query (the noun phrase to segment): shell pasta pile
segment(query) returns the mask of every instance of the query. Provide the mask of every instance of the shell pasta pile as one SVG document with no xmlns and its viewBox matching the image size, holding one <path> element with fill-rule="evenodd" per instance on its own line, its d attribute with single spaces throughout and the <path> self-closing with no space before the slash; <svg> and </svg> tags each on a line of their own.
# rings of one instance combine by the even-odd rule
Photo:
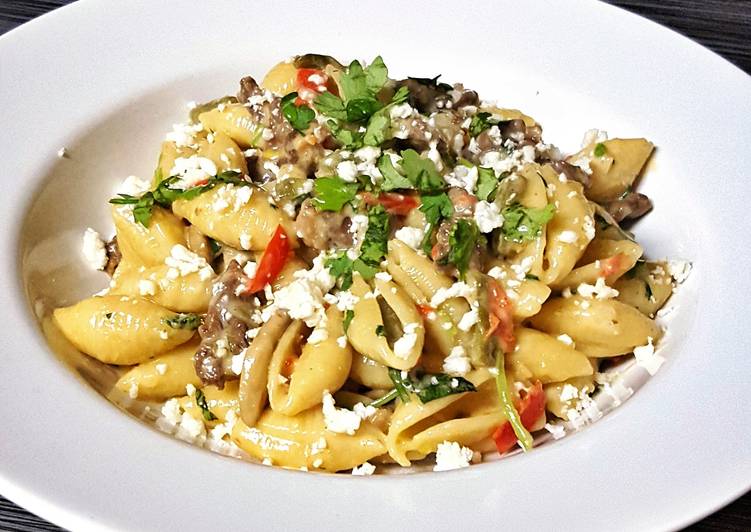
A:
<svg viewBox="0 0 751 532">
<path fill-rule="evenodd" d="M 328 56 L 305 54 L 277 64 L 260 83 L 248 76 L 241 80 L 239 94 L 189 106 L 189 118 L 166 134 L 152 180 L 128 177 L 109 201 L 116 236 L 106 241 L 91 227 L 84 232 L 83 253 L 91 265 L 112 277 L 108 288 L 86 300 L 54 310 L 54 323 L 78 350 L 116 369 L 120 376 L 110 396 L 120 403 L 143 402 L 164 431 L 218 451 L 283 467 L 363 475 L 428 459 L 436 471 L 460 468 L 516 449 L 531 450 L 536 432 L 560 437 L 601 417 L 594 395 L 607 392 L 622 401 L 629 393 L 612 370 L 631 360 L 653 374 L 664 360 L 655 350 L 664 332 L 655 317 L 690 269 L 689 263 L 648 260 L 626 225 L 653 208 L 650 199 L 633 189 L 654 148 L 642 138 L 612 138 L 597 130 L 588 131 L 579 152 L 568 154 L 543 141 L 541 125 L 521 112 L 481 100 L 475 91 L 434 78 L 391 79 L 382 58 L 345 65 Z"/>
</svg>

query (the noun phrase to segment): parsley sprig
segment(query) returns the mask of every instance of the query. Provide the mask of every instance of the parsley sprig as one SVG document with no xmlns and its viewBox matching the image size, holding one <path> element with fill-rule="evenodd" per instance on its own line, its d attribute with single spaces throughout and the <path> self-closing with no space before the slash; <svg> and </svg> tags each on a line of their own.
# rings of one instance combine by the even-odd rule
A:
<svg viewBox="0 0 751 532">
<path fill-rule="evenodd" d="M 165 324 L 174 329 L 182 329 L 195 330 L 201 324 L 201 319 L 199 315 L 192 313 L 179 313 L 170 318 L 166 318 L 163 320 Z"/>
<path fill-rule="evenodd" d="M 201 409 L 202 415 L 205 421 L 213 421 L 218 419 L 210 410 L 208 406 L 206 398 L 202 390 L 198 389 L 195 393 L 195 399 L 197 406 Z"/>
<path fill-rule="evenodd" d="M 502 213 L 504 221 L 501 231 L 505 239 L 513 242 L 520 243 L 531 241 L 540 236 L 543 227 L 553 218 L 555 211 L 555 205 L 549 204 L 542 208 L 537 209 L 525 207 L 518 203 L 515 203 L 503 209 Z"/>
<path fill-rule="evenodd" d="M 355 59 L 342 74 L 338 82 L 341 92 L 341 97 L 327 91 L 317 96 L 313 105 L 319 113 L 329 118 L 327 123 L 335 139 L 346 148 L 354 149 L 364 146 L 377 146 L 384 142 L 390 123 L 388 108 L 407 100 L 410 91 L 405 87 L 400 87 L 385 106 L 378 98 L 388 79 L 388 69 L 379 55 L 369 66 L 364 67 Z"/>
<path fill-rule="evenodd" d="M 138 197 L 126 194 L 118 194 L 118 197 L 109 199 L 109 204 L 124 205 L 134 205 L 133 214 L 135 221 L 146 227 L 149 226 L 154 206 L 169 208 L 173 202 L 179 199 L 188 200 L 193 199 L 221 184 L 231 184 L 239 186 L 250 186 L 250 183 L 239 177 L 240 173 L 233 171 L 226 171 L 209 178 L 206 184 L 185 189 L 170 188 L 170 187 L 181 180 L 180 176 L 173 176 L 161 181 L 153 191 L 149 191 Z"/>
<path fill-rule="evenodd" d="M 308 105 L 304 104 L 298 106 L 296 103 L 298 95 L 297 91 L 282 97 L 280 104 L 283 115 L 294 129 L 301 133 L 305 133 L 309 127 L 310 123 L 315 117 L 315 113 Z"/>
<path fill-rule="evenodd" d="M 408 374 L 404 375 L 402 371 L 390 367 L 388 373 L 395 387 L 395 393 L 404 402 L 410 402 L 410 393 L 414 393 L 423 404 L 438 399 L 454 394 L 477 391 L 475 385 L 464 377 L 454 377 L 444 374 L 425 374 L 412 376 Z"/>
<path fill-rule="evenodd" d="M 372 279 L 380 269 L 380 263 L 386 255 L 389 232 L 389 216 L 382 205 L 376 205 L 368 210 L 368 227 L 360 251 L 360 255 L 354 260 L 349 257 L 346 252 L 340 252 L 326 261 L 325 265 L 330 268 L 330 274 L 334 277 L 340 279 L 341 290 L 347 290 L 352 284 L 352 277 L 354 272 L 358 272 L 365 279 Z"/>
</svg>

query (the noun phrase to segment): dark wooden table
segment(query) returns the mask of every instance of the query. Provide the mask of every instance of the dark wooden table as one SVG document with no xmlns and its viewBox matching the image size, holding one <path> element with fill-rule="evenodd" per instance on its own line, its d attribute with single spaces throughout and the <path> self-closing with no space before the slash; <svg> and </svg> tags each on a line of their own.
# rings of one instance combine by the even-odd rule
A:
<svg viewBox="0 0 751 532">
<path fill-rule="evenodd" d="M 751 74 L 751 0 L 610 0 L 610 3 L 617 5 L 667 26 L 697 41 L 721 55 L 745 71 Z M 751 531 L 751 492 L 688 529 L 694 531 Z M 70 2 L 72 0 L 0 0 L 0 35 L 29 20 Z M 41 531 L 58 531 L 62 529 L 39 518 L 0 496 L 0 530 L 24 532 Z"/>
</svg>

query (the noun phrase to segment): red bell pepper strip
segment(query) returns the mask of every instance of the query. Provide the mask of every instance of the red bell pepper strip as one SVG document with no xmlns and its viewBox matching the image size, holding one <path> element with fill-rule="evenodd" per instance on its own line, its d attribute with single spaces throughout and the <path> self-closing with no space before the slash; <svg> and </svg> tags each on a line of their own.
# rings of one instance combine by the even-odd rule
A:
<svg viewBox="0 0 751 532">
<path fill-rule="evenodd" d="M 517 407 L 519 418 L 522 425 L 527 431 L 543 416 L 545 408 L 545 396 L 543 391 L 542 384 L 538 381 L 527 393 Z M 496 429 L 492 436 L 500 455 L 510 450 L 515 445 L 518 440 L 517 436 L 511 423 L 508 420 Z"/>
<path fill-rule="evenodd" d="M 514 350 L 516 341 L 514 336 L 513 311 L 513 306 L 505 291 L 496 280 L 490 278 L 487 283 L 488 297 L 489 330 L 488 328 L 487 336 L 495 335 L 498 339 L 504 353 L 509 353 Z"/>
<path fill-rule="evenodd" d="M 613 256 L 599 261 L 600 265 L 600 271 L 601 275 L 605 277 L 609 277 L 614 274 L 618 273 L 622 273 L 623 261 L 626 257 L 624 253 L 619 253 Z"/>
<path fill-rule="evenodd" d="M 372 194 L 367 192 L 360 195 L 367 205 L 382 205 L 389 214 L 405 216 L 420 205 L 418 198 L 414 196 L 390 192 L 385 192 L 376 197 Z"/>
<path fill-rule="evenodd" d="M 276 279 L 283 268 L 289 255 L 290 247 L 289 240 L 282 226 L 278 225 L 262 256 L 257 268 L 255 276 L 250 282 L 245 293 L 250 294 L 263 290 L 267 283 L 271 283 Z"/>
</svg>

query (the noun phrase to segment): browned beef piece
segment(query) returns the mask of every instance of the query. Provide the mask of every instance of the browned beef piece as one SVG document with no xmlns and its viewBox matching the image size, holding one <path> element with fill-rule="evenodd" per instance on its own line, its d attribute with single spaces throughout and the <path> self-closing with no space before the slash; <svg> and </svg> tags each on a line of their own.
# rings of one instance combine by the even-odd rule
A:
<svg viewBox="0 0 751 532">
<path fill-rule="evenodd" d="M 604 206 L 608 212 L 612 215 L 616 222 L 620 222 L 629 219 L 635 219 L 641 217 L 652 209 L 652 202 L 646 195 L 636 192 L 629 192 L 624 196 L 616 200 L 609 202 Z"/>
<path fill-rule="evenodd" d="M 306 174 L 311 173 L 324 150 L 319 143 L 312 144 L 291 126 L 281 111 L 281 98 L 277 96 L 270 97 L 270 101 L 263 95 L 267 94 L 252 77 L 243 77 L 240 82 L 240 89 L 237 99 L 248 107 L 253 123 L 265 126 L 268 138 L 264 137 L 265 148 L 278 154 L 272 162 L 278 167 L 287 164 L 295 164 Z M 266 165 L 269 161 L 254 157 L 255 168 L 251 170 L 251 176 L 262 183 L 276 178 Z"/>
<path fill-rule="evenodd" d="M 559 174 L 563 174 L 567 179 L 579 182 L 586 188 L 590 185 L 590 176 L 584 172 L 581 168 L 561 160 L 557 161 L 551 161 L 552 168 Z"/>
<path fill-rule="evenodd" d="M 295 224 L 296 230 L 307 246 L 321 251 L 333 248 L 349 248 L 352 244 L 352 235 L 349 231 L 351 223 L 350 217 L 343 212 L 317 211 L 313 199 L 308 198 L 301 205 Z"/>
<path fill-rule="evenodd" d="M 108 275 L 112 276 L 117 268 L 122 258 L 117 241 L 117 236 L 114 236 L 110 241 L 106 243 L 105 248 L 107 256 L 107 261 L 104 270 Z"/>
<path fill-rule="evenodd" d="M 222 275 L 216 281 L 214 293 L 210 301 L 206 316 L 198 330 L 201 337 L 201 343 L 194 357 L 194 364 L 196 373 L 204 385 L 213 384 L 222 389 L 227 377 L 224 370 L 226 360 L 232 355 L 237 354 L 249 345 L 245 334 L 250 324 L 250 315 L 253 309 L 249 296 L 237 295 L 238 288 L 245 284 L 248 280 L 238 262 L 233 260 Z M 227 349 L 223 356 L 218 356 L 221 349 Z"/>
</svg>

